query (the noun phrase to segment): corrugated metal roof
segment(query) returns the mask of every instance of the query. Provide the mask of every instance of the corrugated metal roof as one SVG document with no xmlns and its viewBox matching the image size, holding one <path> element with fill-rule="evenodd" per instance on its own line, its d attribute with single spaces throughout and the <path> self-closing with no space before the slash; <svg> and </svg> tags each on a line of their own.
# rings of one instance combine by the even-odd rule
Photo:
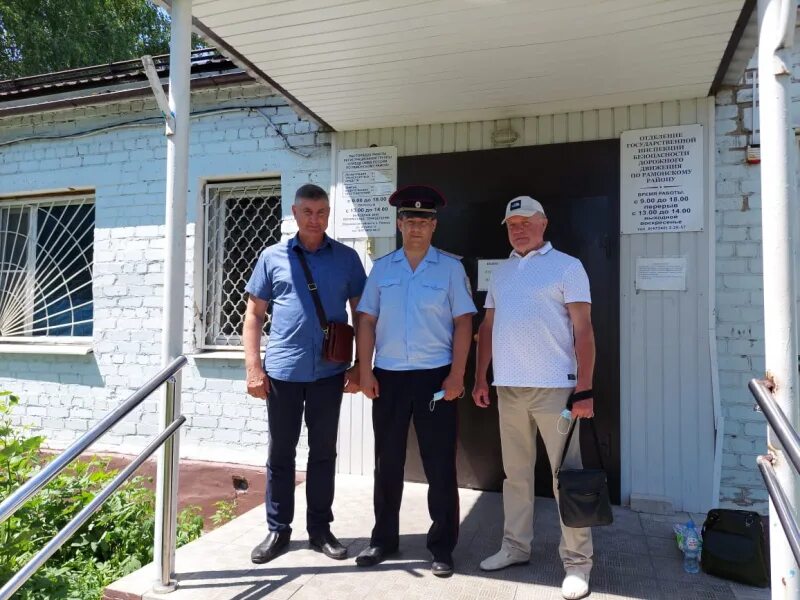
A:
<svg viewBox="0 0 800 600">
<path fill-rule="evenodd" d="M 109 89 L 128 83 L 147 80 L 140 59 L 130 60 L 8 80 L 0 81 L 0 103 L 32 98 L 97 90 Z M 242 72 L 233 62 L 212 48 L 192 51 L 192 64 L 191 71 L 194 76 Z M 169 54 L 152 57 L 160 78 L 166 78 L 169 74 Z"/>
</svg>

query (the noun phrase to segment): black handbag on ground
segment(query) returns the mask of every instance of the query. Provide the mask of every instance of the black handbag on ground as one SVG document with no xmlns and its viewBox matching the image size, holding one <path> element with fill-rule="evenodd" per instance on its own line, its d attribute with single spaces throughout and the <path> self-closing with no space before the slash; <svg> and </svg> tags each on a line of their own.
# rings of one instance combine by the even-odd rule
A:
<svg viewBox="0 0 800 600">
<path fill-rule="evenodd" d="M 702 541 L 701 564 L 703 571 L 708 574 L 758 587 L 766 587 L 770 585 L 770 577 L 769 560 L 763 519 L 758 513 L 751 511 L 724 509 L 712 509 L 708 514 L 702 529 Z"/>
<path fill-rule="evenodd" d="M 590 424 L 600 465 L 600 469 L 562 469 L 563 465 L 578 418 L 572 420 L 556 475 L 559 494 L 559 509 L 562 521 L 568 527 L 579 528 L 610 525 L 613 521 L 607 478 L 604 468 L 598 439 L 593 419 L 583 419 Z"/>
<path fill-rule="evenodd" d="M 312 297 L 319 323 L 324 335 L 322 353 L 324 359 L 333 362 L 350 363 L 353 357 L 354 339 L 354 328 L 347 323 L 328 321 L 324 311 L 318 290 L 304 254 L 299 246 L 295 246 L 296 251 L 307 281 L 309 291 Z"/>
</svg>

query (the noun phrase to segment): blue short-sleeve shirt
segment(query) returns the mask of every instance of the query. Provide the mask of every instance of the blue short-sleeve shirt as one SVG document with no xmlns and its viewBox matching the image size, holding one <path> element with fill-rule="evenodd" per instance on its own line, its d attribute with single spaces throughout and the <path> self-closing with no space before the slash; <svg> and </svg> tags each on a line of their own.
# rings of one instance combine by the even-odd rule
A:
<svg viewBox="0 0 800 600">
<path fill-rule="evenodd" d="M 358 306 L 358 311 L 377 317 L 375 367 L 397 371 L 436 368 L 451 364 L 454 326 L 453 319 L 464 314 L 473 314 L 477 312 L 471 296 L 469 283 L 463 267 L 459 260 L 431 246 L 416 271 L 412 271 L 402 248 L 376 261 L 369 276 Z"/>
<path fill-rule="evenodd" d="M 346 306 L 348 299 L 360 297 L 364 287 L 366 274 L 357 253 L 351 248 L 331 239 L 326 235 L 322 245 L 314 252 L 307 251 L 296 237 L 269 247 L 262 252 L 245 289 L 248 294 L 272 304 L 272 319 L 268 343 L 265 352 L 264 369 L 272 377 L 281 381 L 309 382 L 339 374 L 347 368 L 349 364 L 326 361 L 322 358 L 323 333 L 295 246 L 304 253 L 316 284 L 328 321 L 348 322 Z"/>
</svg>

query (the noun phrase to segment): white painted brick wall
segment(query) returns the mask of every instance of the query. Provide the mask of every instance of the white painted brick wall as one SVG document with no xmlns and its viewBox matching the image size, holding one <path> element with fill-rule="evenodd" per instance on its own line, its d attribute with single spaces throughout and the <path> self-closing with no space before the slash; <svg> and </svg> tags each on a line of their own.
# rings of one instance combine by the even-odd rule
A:
<svg viewBox="0 0 800 600">
<path fill-rule="evenodd" d="M 0 388 L 17 392 L 23 398 L 16 420 L 42 431 L 54 448 L 67 445 L 157 371 L 160 363 L 163 282 L 165 169 L 166 143 L 163 124 L 155 123 L 116 128 L 81 138 L 31 141 L 0 147 L 3 194 L 82 186 L 96 189 L 93 353 L 85 357 L 0 354 Z M 194 352 L 194 260 L 203 258 L 194 244 L 203 180 L 241 175 L 280 174 L 286 215 L 297 186 L 310 181 L 327 188 L 330 174 L 329 139 L 315 124 L 300 120 L 284 101 L 255 84 L 193 93 L 190 155 L 184 341 L 184 352 Z M 183 413 L 188 417 L 181 442 L 181 454 L 186 457 L 254 464 L 266 462 L 267 427 L 265 404 L 245 396 L 242 360 L 192 360 L 184 370 Z M 117 125 L 125 121 L 159 116 L 152 99 L 142 99 L 114 105 L 104 105 L 0 120 L 0 142 L 36 135 L 53 136 Z M 97 447 L 133 453 L 157 432 L 157 395 L 118 425 Z M 305 158 L 290 150 L 263 114 L 267 115 Z M 303 469 L 306 444 L 302 439 L 297 464 Z M 199 114 L 223 108 L 229 112 Z"/>
<path fill-rule="evenodd" d="M 753 508 L 762 512 L 767 511 L 767 493 L 756 465 L 756 457 L 766 451 L 766 422 L 761 414 L 753 411 L 754 401 L 746 386 L 750 378 L 763 376 L 765 368 L 763 302 L 763 271 L 761 247 L 761 221 L 760 166 L 746 164 L 746 149 L 751 133 L 752 89 L 749 84 L 723 89 L 717 96 L 716 128 L 717 144 L 716 180 L 717 272 L 717 334 L 721 396 L 725 422 L 724 450 L 720 501 L 723 506 Z M 799 105 L 800 85 L 794 83 L 795 114 Z M 795 70 L 800 56 L 795 57 Z"/>
</svg>

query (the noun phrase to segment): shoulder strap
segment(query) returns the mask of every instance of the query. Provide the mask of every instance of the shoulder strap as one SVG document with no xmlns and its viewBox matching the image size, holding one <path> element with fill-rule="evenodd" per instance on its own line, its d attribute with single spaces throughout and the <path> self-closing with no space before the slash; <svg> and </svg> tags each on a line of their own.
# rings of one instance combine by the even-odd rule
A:
<svg viewBox="0 0 800 600">
<path fill-rule="evenodd" d="M 437 251 L 441 254 L 445 256 L 447 256 L 456 260 L 461 261 L 463 258 L 463 256 L 459 255 L 446 251 L 437 248 Z"/>
<path fill-rule="evenodd" d="M 376 262 L 380 261 L 389 257 L 393 255 L 396 251 L 397 250 L 393 250 L 382 256 L 375 259 L 373 259 L 373 264 Z"/>
<path fill-rule="evenodd" d="M 307 287 L 311 294 L 315 308 L 323 333 L 327 336 L 328 330 L 327 318 L 325 314 L 317 288 L 302 248 L 298 244 L 294 244 L 294 250 L 296 251 L 307 281 Z"/>
<path fill-rule="evenodd" d="M 594 420 L 593 418 L 583 419 L 589 422 L 593 436 L 598 459 L 601 469 L 605 470 L 598 438 L 596 431 Z M 573 419 L 568 432 L 558 469 L 559 471 L 563 466 L 564 460 L 569 448 L 572 436 L 578 419 Z"/>
</svg>

